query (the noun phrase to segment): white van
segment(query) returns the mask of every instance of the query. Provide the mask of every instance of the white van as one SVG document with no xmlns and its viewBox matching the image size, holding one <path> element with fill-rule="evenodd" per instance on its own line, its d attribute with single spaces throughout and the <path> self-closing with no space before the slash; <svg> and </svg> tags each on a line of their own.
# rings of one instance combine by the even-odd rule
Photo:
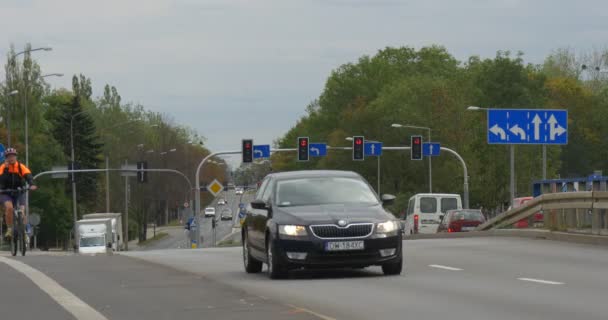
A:
<svg viewBox="0 0 608 320">
<path fill-rule="evenodd" d="M 425 233 L 436 233 L 442 218 L 448 210 L 462 209 L 462 203 L 460 195 L 456 194 L 415 194 L 409 201 L 405 220 L 405 232 L 410 234 Z"/>
</svg>

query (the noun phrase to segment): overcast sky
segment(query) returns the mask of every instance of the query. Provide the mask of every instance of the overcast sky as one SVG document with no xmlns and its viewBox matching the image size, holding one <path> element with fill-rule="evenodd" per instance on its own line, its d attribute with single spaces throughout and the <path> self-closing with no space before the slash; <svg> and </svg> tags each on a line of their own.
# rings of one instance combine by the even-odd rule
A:
<svg viewBox="0 0 608 320">
<path fill-rule="evenodd" d="M 407 46 L 443 45 L 461 61 L 472 54 L 492 58 L 498 50 L 524 51 L 527 62 L 539 63 L 554 49 L 567 46 L 580 50 L 604 46 L 608 38 L 608 1 L 508 0 L 258 0 L 144 0 L 140 1 L 118 0 L 0 0 L 0 54 L 5 57 L 11 42 L 19 49 L 28 41 L 34 46 L 52 45 L 54 51 L 33 53 L 46 73 L 61 72 L 71 76 L 49 80 L 52 86 L 70 88 L 72 73 L 82 73 L 93 79 L 95 96 L 100 96 L 106 83 L 116 86 L 124 101 L 141 103 L 148 109 L 169 114 L 179 123 L 192 127 L 207 138 L 207 146 L 214 150 L 240 148 L 240 138 L 253 137 L 257 144 L 270 143 L 294 125 L 308 103 L 318 97 L 331 70 L 364 54 L 371 54 L 387 46 Z"/>
</svg>

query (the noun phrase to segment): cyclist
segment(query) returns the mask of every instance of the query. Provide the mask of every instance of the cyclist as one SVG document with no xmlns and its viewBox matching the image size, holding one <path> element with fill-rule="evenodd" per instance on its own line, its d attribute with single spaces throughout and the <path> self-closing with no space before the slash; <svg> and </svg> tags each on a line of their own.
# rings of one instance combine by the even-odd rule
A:
<svg viewBox="0 0 608 320">
<path fill-rule="evenodd" d="M 33 183 L 33 177 L 30 169 L 17 161 L 17 150 L 13 148 L 9 148 L 4 152 L 5 158 L 5 162 L 0 167 L 0 189 L 4 190 L 21 188 L 25 186 L 25 181 L 29 186 L 30 190 L 35 190 L 38 188 Z M 8 238 L 12 237 L 13 215 L 13 203 L 17 203 L 20 207 L 24 205 L 24 200 L 23 194 L 19 195 L 14 192 L 4 191 L 0 193 L 0 202 L 5 206 L 5 219 L 7 227 L 6 237 Z"/>
</svg>

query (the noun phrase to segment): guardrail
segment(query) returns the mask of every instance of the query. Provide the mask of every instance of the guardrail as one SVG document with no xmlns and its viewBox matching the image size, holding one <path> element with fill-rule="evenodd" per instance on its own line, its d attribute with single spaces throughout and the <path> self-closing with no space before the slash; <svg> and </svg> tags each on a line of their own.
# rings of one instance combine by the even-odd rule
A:
<svg viewBox="0 0 608 320">
<path fill-rule="evenodd" d="M 555 231 L 573 231 L 601 235 L 608 235 L 608 192 L 598 191 L 588 192 L 570 192 L 545 194 L 535 198 L 521 207 L 513 209 L 498 215 L 479 226 L 476 230 L 480 231 L 504 228 L 509 227 L 520 220 L 532 217 L 538 212 L 543 213 L 543 228 Z"/>
</svg>

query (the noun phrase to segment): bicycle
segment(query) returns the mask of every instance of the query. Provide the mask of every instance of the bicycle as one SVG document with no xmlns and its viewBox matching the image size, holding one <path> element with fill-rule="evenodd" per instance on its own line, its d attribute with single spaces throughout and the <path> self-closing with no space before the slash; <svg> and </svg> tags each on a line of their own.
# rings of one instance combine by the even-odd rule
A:
<svg viewBox="0 0 608 320">
<path fill-rule="evenodd" d="M 27 239 L 26 227 L 24 221 L 24 213 L 22 207 L 19 203 L 19 200 L 21 197 L 29 188 L 19 188 L 17 189 L 8 189 L 0 190 L 0 192 L 6 193 L 10 193 L 13 199 L 13 233 L 11 239 L 10 238 L 11 252 L 12 256 L 16 256 L 18 252 L 21 252 L 21 256 L 25 256 L 27 249 L 27 243 L 29 242 Z"/>
</svg>

